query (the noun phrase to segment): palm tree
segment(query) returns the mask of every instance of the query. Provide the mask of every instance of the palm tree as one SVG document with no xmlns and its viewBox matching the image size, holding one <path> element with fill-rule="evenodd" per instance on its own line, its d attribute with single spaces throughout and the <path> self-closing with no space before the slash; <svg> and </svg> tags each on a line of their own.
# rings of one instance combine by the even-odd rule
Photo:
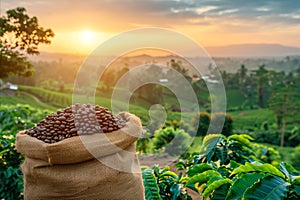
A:
<svg viewBox="0 0 300 200">
<path fill-rule="evenodd" d="M 265 93 L 265 85 L 268 84 L 268 76 L 269 72 L 266 68 L 265 70 L 265 66 L 264 64 L 259 66 L 259 69 L 255 70 L 253 70 L 254 78 L 255 76 L 257 84 L 258 100 L 258 105 L 261 109 L 262 108 L 265 106 L 265 101 L 264 97 Z"/>
</svg>

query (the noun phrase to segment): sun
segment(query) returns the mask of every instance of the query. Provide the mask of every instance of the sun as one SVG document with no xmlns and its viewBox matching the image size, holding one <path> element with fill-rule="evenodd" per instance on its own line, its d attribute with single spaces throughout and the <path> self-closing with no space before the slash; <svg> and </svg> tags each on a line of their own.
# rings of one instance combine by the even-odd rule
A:
<svg viewBox="0 0 300 200">
<path fill-rule="evenodd" d="M 95 32 L 88 30 L 83 30 L 79 32 L 79 39 L 81 43 L 86 44 L 90 44 L 94 43 L 96 39 L 97 39 L 96 34 Z"/>
</svg>

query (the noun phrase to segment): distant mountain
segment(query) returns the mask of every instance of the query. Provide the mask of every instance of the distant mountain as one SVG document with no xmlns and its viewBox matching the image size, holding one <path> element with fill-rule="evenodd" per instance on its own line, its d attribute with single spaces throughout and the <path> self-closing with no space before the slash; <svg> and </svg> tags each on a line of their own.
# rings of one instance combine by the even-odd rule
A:
<svg viewBox="0 0 300 200">
<path fill-rule="evenodd" d="M 41 61 L 48 62 L 54 62 L 52 61 L 59 62 L 68 62 L 66 63 L 75 62 L 82 62 L 86 57 L 85 55 L 66 53 L 60 53 L 44 52 L 40 52 L 39 55 L 30 55 L 28 56 L 30 61 L 37 62 Z"/>
<path fill-rule="evenodd" d="M 173 59 L 181 62 L 184 67 L 188 70 L 190 75 L 198 74 L 199 69 L 202 74 L 207 74 L 209 70 L 209 66 L 214 62 L 219 68 L 228 72 L 235 72 L 243 64 L 250 70 L 257 68 L 260 64 L 265 64 L 267 68 L 279 71 L 284 71 L 288 72 L 293 71 L 300 65 L 300 48 L 280 45 L 276 44 L 241 44 L 239 45 L 234 45 L 214 47 L 209 47 L 205 48 L 213 59 L 213 60 L 203 57 L 194 57 L 184 58 L 174 55 L 160 55 L 162 56 L 144 54 L 128 56 L 123 56 L 113 61 L 109 66 L 113 68 L 117 71 L 125 67 L 130 69 L 145 64 L 150 64 L 157 63 L 165 65 L 170 65 L 170 61 Z M 42 52 L 37 56 L 29 56 L 29 59 L 35 62 L 43 61 L 44 62 L 53 62 L 60 66 L 75 66 L 76 69 L 80 67 L 87 57 L 87 55 L 83 55 L 63 53 L 56 53 Z M 106 57 L 96 58 L 95 64 L 100 65 L 112 61 L 114 57 L 108 56 Z M 195 64 L 197 71 L 191 64 L 191 63 Z"/>
<path fill-rule="evenodd" d="M 216 57 L 268 57 L 282 57 L 287 56 L 300 55 L 300 48 L 297 47 L 285 46 L 277 44 L 237 44 L 239 45 L 218 46 L 211 47 L 207 47 L 205 48 L 211 56 Z"/>
</svg>

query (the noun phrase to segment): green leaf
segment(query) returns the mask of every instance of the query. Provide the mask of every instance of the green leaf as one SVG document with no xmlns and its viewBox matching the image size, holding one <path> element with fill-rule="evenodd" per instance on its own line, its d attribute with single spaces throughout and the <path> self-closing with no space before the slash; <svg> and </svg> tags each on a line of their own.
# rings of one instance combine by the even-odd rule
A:
<svg viewBox="0 0 300 200">
<path fill-rule="evenodd" d="M 285 175 L 278 169 L 272 165 L 267 163 L 263 164 L 255 161 L 256 162 L 248 163 L 248 162 L 243 165 L 242 165 L 232 171 L 231 175 L 233 175 L 241 173 L 260 172 L 267 173 L 277 176 L 278 176 L 284 179 L 285 177 Z"/>
<path fill-rule="evenodd" d="M 214 168 L 210 165 L 206 163 L 201 163 L 203 164 L 198 164 L 194 166 L 187 171 L 187 174 L 191 177 L 195 175 L 211 169 L 212 169 Z"/>
<path fill-rule="evenodd" d="M 235 180 L 227 195 L 226 200 L 233 200 L 242 198 L 244 194 L 247 189 L 255 184 L 260 179 L 267 175 L 263 175 L 265 174 L 251 173 L 253 174 L 242 174 L 239 178 Z"/>
<path fill-rule="evenodd" d="M 224 136 L 220 134 L 210 134 L 205 137 L 203 141 L 203 145 L 202 145 L 205 151 L 206 157 L 207 157 L 207 161 L 210 162 L 215 152 L 217 144 L 223 141 L 224 140 Z"/>
<path fill-rule="evenodd" d="M 222 146 L 218 148 L 217 148 L 215 153 L 216 153 L 217 158 L 221 159 L 220 160 L 220 164 L 222 165 L 225 164 L 229 161 L 228 154 L 228 148 L 226 146 Z"/>
<path fill-rule="evenodd" d="M 194 184 L 186 184 L 185 187 L 186 187 L 198 193 L 199 193 L 198 189 L 196 188 Z"/>
<path fill-rule="evenodd" d="M 142 176 L 144 184 L 145 190 L 145 195 L 147 200 L 160 200 L 161 198 L 159 192 L 159 187 L 158 187 L 156 179 L 153 174 L 154 173 L 153 169 L 149 168 L 142 171 Z"/>
<path fill-rule="evenodd" d="M 300 176 L 295 176 L 297 177 L 293 177 L 293 179 L 292 184 L 295 185 L 300 185 Z"/>
<path fill-rule="evenodd" d="M 236 135 L 232 135 L 228 137 L 228 140 L 232 140 L 237 141 L 242 144 L 250 148 L 252 148 L 252 143 L 250 141 L 254 140 L 251 136 L 244 134 L 240 135 L 234 134 Z"/>
<path fill-rule="evenodd" d="M 284 176 L 285 175 L 287 179 L 290 179 L 290 175 L 286 168 L 286 163 L 282 162 L 280 164 L 280 170 L 283 174 L 284 172 Z"/>
<path fill-rule="evenodd" d="M 212 177 L 208 180 L 206 184 L 207 186 L 218 180 L 224 180 L 224 178 L 220 176 L 214 176 Z"/>
<path fill-rule="evenodd" d="M 298 186 L 293 189 L 293 190 L 296 194 L 300 196 L 300 186 Z"/>
<path fill-rule="evenodd" d="M 170 191 L 172 195 L 172 200 L 176 200 L 181 193 L 181 188 L 180 184 L 175 184 L 171 186 Z"/>
<path fill-rule="evenodd" d="M 188 184 L 195 183 L 199 183 L 199 185 L 200 185 L 208 181 L 210 178 L 218 176 L 218 177 L 222 177 L 222 175 L 218 172 L 214 170 L 210 170 L 206 171 L 200 174 L 194 176 L 189 179 Z"/>
<path fill-rule="evenodd" d="M 165 171 L 167 172 L 163 172 L 161 176 L 170 176 L 177 179 L 178 178 L 177 174 L 171 171 Z"/>
<path fill-rule="evenodd" d="M 5 149 L 0 152 L 0 156 L 5 155 L 3 154 L 9 151 L 9 150 L 10 149 Z"/>
<path fill-rule="evenodd" d="M 230 161 L 230 167 L 233 169 L 237 168 L 242 164 L 235 162 L 237 161 L 231 160 Z"/>
<path fill-rule="evenodd" d="M 213 191 L 217 189 L 221 186 L 228 183 L 232 184 L 232 181 L 229 179 L 220 179 L 222 180 L 217 180 L 208 185 L 206 189 L 204 190 L 202 194 L 204 197 L 208 197 Z"/>
<path fill-rule="evenodd" d="M 231 185 L 232 184 L 226 183 L 228 184 L 225 184 L 216 189 L 213 193 L 212 197 L 209 199 L 214 200 L 225 200 L 226 196 Z"/>
<path fill-rule="evenodd" d="M 255 184 L 245 192 L 244 198 L 247 199 L 270 200 L 279 200 L 283 199 L 288 196 L 287 195 L 288 191 L 289 183 L 284 181 L 283 179 L 276 176 L 267 176 L 261 179 L 262 180 Z"/>
</svg>

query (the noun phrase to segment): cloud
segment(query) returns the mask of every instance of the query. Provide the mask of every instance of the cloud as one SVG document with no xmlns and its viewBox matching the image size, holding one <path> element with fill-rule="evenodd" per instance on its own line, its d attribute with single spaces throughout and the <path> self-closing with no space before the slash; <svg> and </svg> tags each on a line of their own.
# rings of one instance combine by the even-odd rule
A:
<svg viewBox="0 0 300 200">
<path fill-rule="evenodd" d="M 29 13 L 38 17 L 42 23 L 50 27 L 55 31 L 66 31 L 82 29 L 91 29 L 99 31 L 103 30 L 107 32 L 118 32 L 138 27 L 151 26 L 170 28 L 185 26 L 190 26 L 196 29 L 214 27 L 218 27 L 216 31 L 230 31 L 248 32 L 271 31 L 277 27 L 281 28 L 294 26 L 299 28 L 300 20 L 300 0 L 253 0 L 249 1 L 231 0 L 132 0 L 84 0 L 86 1 L 76 0 L 72 1 L 66 0 L 55 1 L 43 0 L 35 0 L 34 2 L 29 0 L 1 0 L 1 15 L 9 8 L 15 8 L 17 5 L 26 7 Z"/>
<path fill-rule="evenodd" d="M 69 0 L 52 1 L 44 0 L 37 0 L 33 2 L 29 0 L 1 0 L 1 14 L 7 7 L 11 8 L 19 4 L 29 8 L 35 15 L 42 16 L 47 20 L 50 18 L 59 20 L 56 23 L 61 24 L 60 28 L 64 28 L 66 22 L 69 22 L 70 27 L 77 26 L 84 23 L 89 24 L 94 24 L 98 22 L 99 27 L 114 29 L 123 28 L 132 24 L 147 24 L 157 26 L 172 27 L 173 24 L 209 25 L 213 22 L 224 21 L 228 18 L 228 21 L 232 19 L 240 19 L 243 21 L 251 21 L 258 18 L 263 23 L 279 23 L 292 24 L 299 23 L 300 7 L 300 1 L 296 0 L 263 0 L 265 1 L 257 0 L 248 1 L 232 0 L 141 0 L 137 1 L 133 0 L 85 0 L 87 1 L 73 0 L 71 4 Z M 114 27 L 108 22 L 113 20 Z"/>
</svg>

